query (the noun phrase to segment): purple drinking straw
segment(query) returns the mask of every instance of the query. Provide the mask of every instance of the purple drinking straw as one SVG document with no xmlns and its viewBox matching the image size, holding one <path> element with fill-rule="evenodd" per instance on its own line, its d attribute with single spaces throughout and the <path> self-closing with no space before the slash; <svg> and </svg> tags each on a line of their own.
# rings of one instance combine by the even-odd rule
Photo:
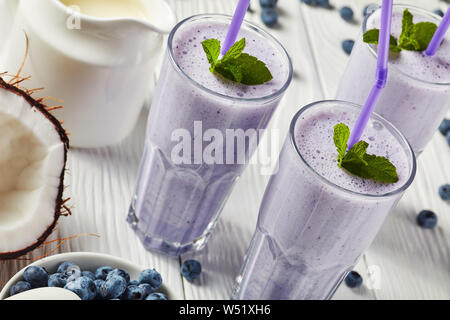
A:
<svg viewBox="0 0 450 320">
<path fill-rule="evenodd" d="M 426 56 L 434 56 L 443 40 L 445 35 L 447 31 L 450 26 L 450 6 L 449 6 L 446 13 L 443 18 L 431 41 L 428 46 L 425 52 Z"/>
<path fill-rule="evenodd" d="M 377 61 L 376 78 L 375 83 L 363 108 L 355 124 L 348 141 L 347 147 L 350 149 L 353 145 L 359 141 L 364 130 L 381 93 L 382 90 L 386 85 L 388 70 L 389 49 L 391 28 L 393 4 L 393 0 L 383 0 L 382 4 L 381 21 L 381 26 L 379 34 L 378 57 Z"/>
<path fill-rule="evenodd" d="M 243 21 L 251 0 L 240 0 L 237 6 L 232 20 L 225 40 L 222 46 L 221 54 L 223 57 L 235 42 Z"/>
</svg>

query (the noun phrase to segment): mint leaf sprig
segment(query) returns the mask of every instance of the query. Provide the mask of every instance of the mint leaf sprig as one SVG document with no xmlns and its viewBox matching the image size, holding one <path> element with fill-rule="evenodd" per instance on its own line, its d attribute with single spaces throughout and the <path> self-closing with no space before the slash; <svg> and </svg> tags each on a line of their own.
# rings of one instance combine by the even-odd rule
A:
<svg viewBox="0 0 450 320">
<path fill-rule="evenodd" d="M 219 40 L 215 39 L 207 39 L 202 42 L 203 49 L 210 65 L 210 70 L 212 73 L 216 73 L 229 80 L 247 85 L 259 85 L 264 83 L 273 79 L 272 75 L 265 63 L 250 55 L 243 52 L 246 44 L 245 37 L 235 43 L 227 52 L 222 59 L 218 59 L 220 55 L 221 45 Z"/>
<path fill-rule="evenodd" d="M 368 143 L 364 141 L 360 141 L 347 151 L 347 143 L 350 136 L 350 130 L 345 124 L 339 123 L 334 128 L 334 134 L 333 139 L 338 152 L 338 166 L 359 177 L 379 181 L 385 183 L 394 183 L 399 180 L 396 168 L 387 158 L 375 155 L 367 154 Z"/>
<path fill-rule="evenodd" d="M 390 48 L 391 52 L 400 53 L 402 49 L 412 51 L 425 51 L 432 39 L 438 27 L 437 25 L 431 22 L 420 22 L 415 24 L 413 21 L 413 15 L 406 8 L 403 13 L 402 24 L 402 31 L 398 40 L 393 36 L 391 34 L 390 43 Z M 370 44 L 378 44 L 379 33 L 379 29 L 371 29 L 364 33 L 363 37 L 363 41 Z"/>
</svg>

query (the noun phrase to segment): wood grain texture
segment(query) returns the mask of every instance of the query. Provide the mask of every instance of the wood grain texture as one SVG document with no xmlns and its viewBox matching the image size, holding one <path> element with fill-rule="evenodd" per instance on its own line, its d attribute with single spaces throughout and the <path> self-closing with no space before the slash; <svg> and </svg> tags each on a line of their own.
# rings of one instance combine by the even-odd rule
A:
<svg viewBox="0 0 450 320">
<path fill-rule="evenodd" d="M 145 267 L 154 267 L 162 273 L 165 283 L 177 293 L 176 299 L 228 299 L 255 227 L 260 202 L 269 177 L 261 175 L 259 166 L 250 165 L 238 182 L 224 209 L 219 223 L 207 247 L 201 252 L 175 259 L 146 251 L 125 222 L 126 215 L 136 179 L 138 165 L 144 143 L 147 111 L 143 111 L 135 130 L 127 139 L 117 146 L 93 150 L 82 150 L 72 149 L 69 154 L 68 171 L 66 177 L 67 195 L 72 197 L 73 215 L 62 219 L 51 239 L 63 238 L 83 233 L 95 233 L 101 237 L 84 236 L 66 242 L 55 252 L 86 251 L 109 253 L 128 259 Z M 450 150 L 442 136 L 437 134 L 420 159 L 416 180 L 396 209 L 389 217 L 375 242 L 363 256 L 356 269 L 366 278 L 369 265 L 379 271 L 381 283 L 379 289 L 373 290 L 366 284 L 358 290 L 350 290 L 345 285 L 340 287 L 334 299 L 395 299 L 450 298 L 450 204 L 442 201 L 437 194 L 437 189 L 441 184 L 450 182 Z M 342 20 L 336 10 L 311 8 L 295 0 L 279 0 L 278 4 L 280 12 L 280 25 L 270 30 L 286 47 L 292 58 L 295 74 L 291 85 L 270 124 L 270 128 L 280 129 L 280 142 L 284 139 L 291 117 L 300 107 L 316 100 L 333 97 L 348 58 L 340 48 L 342 39 L 357 37 L 362 19 L 362 9 L 370 0 L 331 0 L 335 8 L 349 4 L 354 10 L 358 21 L 353 25 Z M 168 0 L 179 20 L 196 13 L 232 13 L 238 0 Z M 192 256 L 201 261 L 204 271 L 200 279 L 192 283 L 183 280 L 179 272 L 180 262 Z M 416 226 L 415 219 L 417 212 L 425 208 L 434 210 L 439 216 L 439 227 L 434 230 L 423 230 Z M 29 262 L 23 261 L 0 262 L 0 287 L 16 272 Z M 252 0 L 254 12 L 248 15 L 248 19 L 260 24 L 258 0 Z M 56 246 L 52 243 L 26 257 L 38 257 Z M 446 6 L 436 0 L 426 0 L 426 6 L 430 9 Z M 425 6 L 423 0 L 404 0 L 401 2 Z M 0 30 L 6 30 L 5 21 L 0 10 Z M 0 0 L 0 9 L 4 4 L 4 0 Z M 1 31 L 0 39 L 6 36 Z"/>
</svg>

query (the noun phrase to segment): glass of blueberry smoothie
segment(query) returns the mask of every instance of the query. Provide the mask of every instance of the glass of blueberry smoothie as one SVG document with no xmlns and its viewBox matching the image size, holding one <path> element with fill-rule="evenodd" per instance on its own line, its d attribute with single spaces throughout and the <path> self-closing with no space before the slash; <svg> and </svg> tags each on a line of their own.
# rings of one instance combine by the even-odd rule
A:
<svg viewBox="0 0 450 320">
<path fill-rule="evenodd" d="M 348 151 L 346 145 L 351 127 L 355 122 L 361 110 L 360 106 L 344 101 L 320 101 L 302 108 L 294 117 L 279 159 L 279 171 L 271 177 L 261 205 L 256 230 L 246 256 L 233 297 L 241 300 L 262 299 L 272 300 L 283 299 L 329 299 L 346 275 L 354 266 L 363 252 L 372 242 L 387 216 L 414 179 L 416 168 L 415 156 L 405 137 L 385 119 L 376 114 L 372 115 L 360 141 Z"/>
<path fill-rule="evenodd" d="M 140 166 L 136 190 L 129 210 L 128 221 L 147 249 L 160 251 L 170 255 L 179 255 L 185 252 L 201 249 L 205 244 L 218 219 L 221 210 L 236 181 L 241 174 L 258 143 L 253 143 L 257 131 L 266 127 L 292 78 L 292 66 L 288 54 L 278 41 L 255 25 L 244 21 L 238 35 L 238 40 L 224 57 L 219 56 L 220 44 L 225 38 L 232 16 L 214 14 L 193 16 L 179 23 L 172 31 L 169 37 L 167 51 L 149 116 L 145 147 Z"/>
<path fill-rule="evenodd" d="M 391 122 L 402 132 L 409 141 L 416 155 L 420 154 L 432 137 L 450 107 L 450 32 L 446 35 L 440 47 L 435 55 L 431 57 L 426 55 L 424 51 L 432 36 L 435 29 L 431 24 L 438 25 L 442 18 L 435 14 L 422 9 L 410 6 L 394 5 L 392 20 L 392 45 L 389 61 L 389 70 L 387 83 L 378 101 L 375 112 Z M 379 28 L 380 22 L 380 9 L 367 16 L 362 26 L 363 35 L 360 35 L 355 43 L 347 68 L 341 80 L 336 97 L 340 100 L 350 101 L 359 104 L 363 104 L 367 98 L 373 83 L 373 75 L 364 71 L 376 68 L 377 60 L 377 46 L 372 40 L 377 38 L 373 30 Z M 416 33 L 410 30 L 422 30 Z"/>
</svg>

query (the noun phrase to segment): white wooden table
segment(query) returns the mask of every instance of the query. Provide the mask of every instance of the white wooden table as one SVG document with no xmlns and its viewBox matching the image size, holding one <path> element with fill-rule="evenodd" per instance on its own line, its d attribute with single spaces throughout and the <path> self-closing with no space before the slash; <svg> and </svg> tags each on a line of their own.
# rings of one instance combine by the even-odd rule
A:
<svg viewBox="0 0 450 320">
<path fill-rule="evenodd" d="M 133 133 L 118 146 L 94 150 L 70 150 L 66 182 L 68 186 L 66 195 L 72 197 L 73 215 L 62 219 L 50 239 L 63 238 L 84 233 L 97 233 L 101 238 L 85 236 L 65 242 L 56 252 L 80 251 L 102 252 L 120 256 L 146 267 L 154 267 L 162 273 L 165 283 L 176 293 L 175 299 L 228 299 L 256 224 L 258 209 L 268 178 L 259 174 L 258 166 L 249 166 L 235 188 L 223 211 L 221 219 L 206 249 L 194 255 L 202 263 L 204 271 L 200 279 L 192 284 L 183 280 L 179 273 L 180 261 L 189 257 L 173 258 L 146 251 L 125 221 L 130 200 L 134 188 L 139 160 L 143 147 L 147 112 L 143 111 L 141 118 Z M 362 288 L 351 290 L 344 285 L 336 292 L 335 299 L 450 299 L 450 203 L 440 200 L 437 191 L 439 186 L 450 181 L 450 150 L 443 136 L 437 133 L 419 160 L 418 173 L 415 181 L 387 221 L 373 244 L 362 257 L 356 269 L 364 276 L 365 284 Z M 331 0 L 334 10 L 309 7 L 298 0 L 279 0 L 280 26 L 270 30 L 286 47 L 292 58 L 295 72 L 294 79 L 270 125 L 281 130 L 282 136 L 286 133 L 291 117 L 302 106 L 313 101 L 333 97 L 348 58 L 341 48 L 342 40 L 357 37 L 362 19 L 362 9 L 371 0 Z M 232 13 L 238 0 L 168 0 L 179 19 L 198 13 Z M 423 209 L 433 209 L 439 216 L 438 227 L 433 230 L 423 230 L 415 224 L 416 214 Z M 0 262 L 0 287 L 18 270 L 28 263 L 24 261 Z M 437 8 L 446 9 L 446 4 L 437 0 L 402 0 L 401 2 L 425 7 L 431 10 Z M 336 9 L 349 4 L 354 10 L 357 22 L 349 24 L 341 19 Z M 247 19 L 260 24 L 258 0 L 252 0 L 253 13 L 248 14 Z M 52 249 L 55 243 L 31 253 L 27 258 L 38 257 Z M 373 270 L 380 285 L 368 285 L 367 270 Z M 0 0 L 0 12 L 5 11 L 4 0 Z M 0 20 L 0 24 L 5 24 L 6 20 Z"/>
</svg>

